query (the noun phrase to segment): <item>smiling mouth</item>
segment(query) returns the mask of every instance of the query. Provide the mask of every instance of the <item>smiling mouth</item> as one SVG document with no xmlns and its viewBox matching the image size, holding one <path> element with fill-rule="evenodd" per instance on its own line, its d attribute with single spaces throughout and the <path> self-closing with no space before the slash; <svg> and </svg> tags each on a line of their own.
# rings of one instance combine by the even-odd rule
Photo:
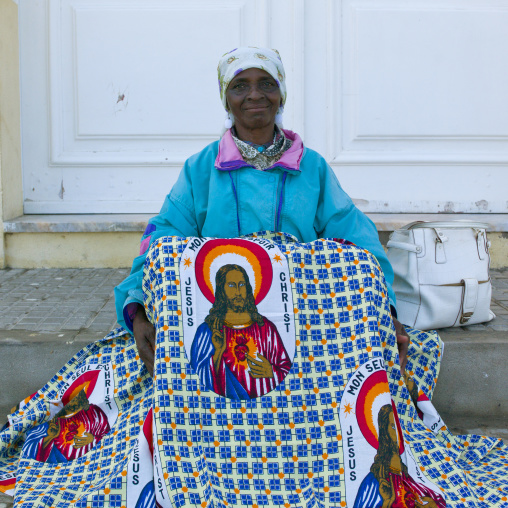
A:
<svg viewBox="0 0 508 508">
<path fill-rule="evenodd" d="M 263 111 L 270 108 L 268 107 L 270 106 L 257 106 L 259 107 L 254 107 L 246 108 L 245 111 L 249 111 L 254 112 L 259 111 Z"/>
</svg>

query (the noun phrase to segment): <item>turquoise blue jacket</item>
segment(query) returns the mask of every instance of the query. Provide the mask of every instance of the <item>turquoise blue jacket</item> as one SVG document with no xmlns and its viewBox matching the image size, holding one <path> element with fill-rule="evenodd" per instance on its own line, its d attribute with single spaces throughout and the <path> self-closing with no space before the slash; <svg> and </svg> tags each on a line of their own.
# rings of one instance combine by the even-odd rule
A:
<svg viewBox="0 0 508 508">
<path fill-rule="evenodd" d="M 135 258 L 130 275 L 115 289 L 116 310 L 119 324 L 132 330 L 132 311 L 137 307 L 129 304 L 143 303 L 142 285 L 143 269 L 147 248 L 155 240 L 163 236 L 233 237 L 263 230 L 283 231 L 297 237 L 300 241 L 309 242 L 319 238 L 344 238 L 373 253 L 382 267 L 388 287 L 390 302 L 395 306 L 395 295 L 392 289 L 393 270 L 380 243 L 376 227 L 373 222 L 355 207 L 350 197 L 344 192 L 331 168 L 317 152 L 305 147 L 297 134 L 286 130 L 285 134 L 293 140 L 293 145 L 274 166 L 262 171 L 256 169 L 243 160 L 228 130 L 220 141 L 212 143 L 186 161 L 175 185 L 166 197 L 159 215 L 150 220 L 141 242 L 141 255 Z"/>
</svg>

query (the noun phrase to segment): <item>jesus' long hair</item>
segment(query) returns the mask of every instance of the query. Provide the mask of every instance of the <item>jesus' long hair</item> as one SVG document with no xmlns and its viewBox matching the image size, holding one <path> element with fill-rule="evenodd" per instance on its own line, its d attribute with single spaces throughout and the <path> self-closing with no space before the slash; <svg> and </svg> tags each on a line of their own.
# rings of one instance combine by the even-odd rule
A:
<svg viewBox="0 0 508 508">
<path fill-rule="evenodd" d="M 416 408 L 418 408 L 417 403 L 418 405 L 418 388 L 416 383 L 413 378 L 409 375 L 407 371 L 405 371 L 403 375 L 407 389 L 408 389 L 410 396 Z"/>
<path fill-rule="evenodd" d="M 249 278 L 244 268 L 239 265 L 233 264 L 228 264 L 221 267 L 216 273 L 215 296 L 215 300 L 205 321 L 212 331 L 215 320 L 219 319 L 220 331 L 224 325 L 225 317 L 228 310 L 228 300 L 225 291 L 226 274 L 234 270 L 241 272 L 244 277 L 246 284 L 246 294 L 245 307 L 243 311 L 249 313 L 252 320 L 260 326 L 264 326 L 264 318 L 258 313 L 253 293 L 252 287 L 250 283 Z"/>
<path fill-rule="evenodd" d="M 399 454 L 399 447 L 398 443 L 393 441 L 388 431 L 390 423 L 389 419 L 390 413 L 393 413 L 393 408 L 391 404 L 387 404 L 382 406 L 378 414 L 378 431 L 379 437 L 378 441 L 379 445 L 378 450 L 370 470 L 374 475 L 378 481 L 387 478 L 390 467 L 391 458 L 392 458 L 394 454 Z M 408 473 L 407 467 L 401 460 L 402 468 L 402 472 L 407 475 Z"/>
</svg>

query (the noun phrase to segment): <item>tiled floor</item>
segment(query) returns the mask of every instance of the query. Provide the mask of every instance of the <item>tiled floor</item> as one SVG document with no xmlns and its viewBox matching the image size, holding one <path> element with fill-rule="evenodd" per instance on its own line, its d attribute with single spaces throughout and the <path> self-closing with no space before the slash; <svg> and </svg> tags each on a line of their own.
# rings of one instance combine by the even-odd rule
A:
<svg viewBox="0 0 508 508">
<path fill-rule="evenodd" d="M 87 329 L 108 332 L 116 323 L 114 303 L 113 288 L 129 274 L 127 269 L 6 269 L 0 271 L 0 330 L 54 331 Z M 491 271 L 493 288 L 493 295 L 491 308 L 496 315 L 496 319 L 489 323 L 447 330 L 447 332 L 455 332 L 479 330 L 508 331 L 508 270 L 504 271 Z"/>
</svg>

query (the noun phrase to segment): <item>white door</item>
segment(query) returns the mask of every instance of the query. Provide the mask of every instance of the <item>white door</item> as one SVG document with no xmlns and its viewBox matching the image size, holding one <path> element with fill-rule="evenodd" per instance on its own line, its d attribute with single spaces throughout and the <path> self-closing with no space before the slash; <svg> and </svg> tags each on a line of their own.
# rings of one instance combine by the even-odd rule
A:
<svg viewBox="0 0 508 508">
<path fill-rule="evenodd" d="M 344 188 L 366 212 L 507 212 L 508 118 L 508 0 L 20 0 L 20 28 L 22 100 L 22 145 L 25 213 L 156 213 L 186 158 L 220 136 L 224 116 L 217 88 L 216 65 L 221 55 L 239 45 L 273 46 L 281 52 L 288 77 L 288 99 L 284 125 L 300 133 L 308 145 L 323 154 L 334 168 Z"/>
</svg>

